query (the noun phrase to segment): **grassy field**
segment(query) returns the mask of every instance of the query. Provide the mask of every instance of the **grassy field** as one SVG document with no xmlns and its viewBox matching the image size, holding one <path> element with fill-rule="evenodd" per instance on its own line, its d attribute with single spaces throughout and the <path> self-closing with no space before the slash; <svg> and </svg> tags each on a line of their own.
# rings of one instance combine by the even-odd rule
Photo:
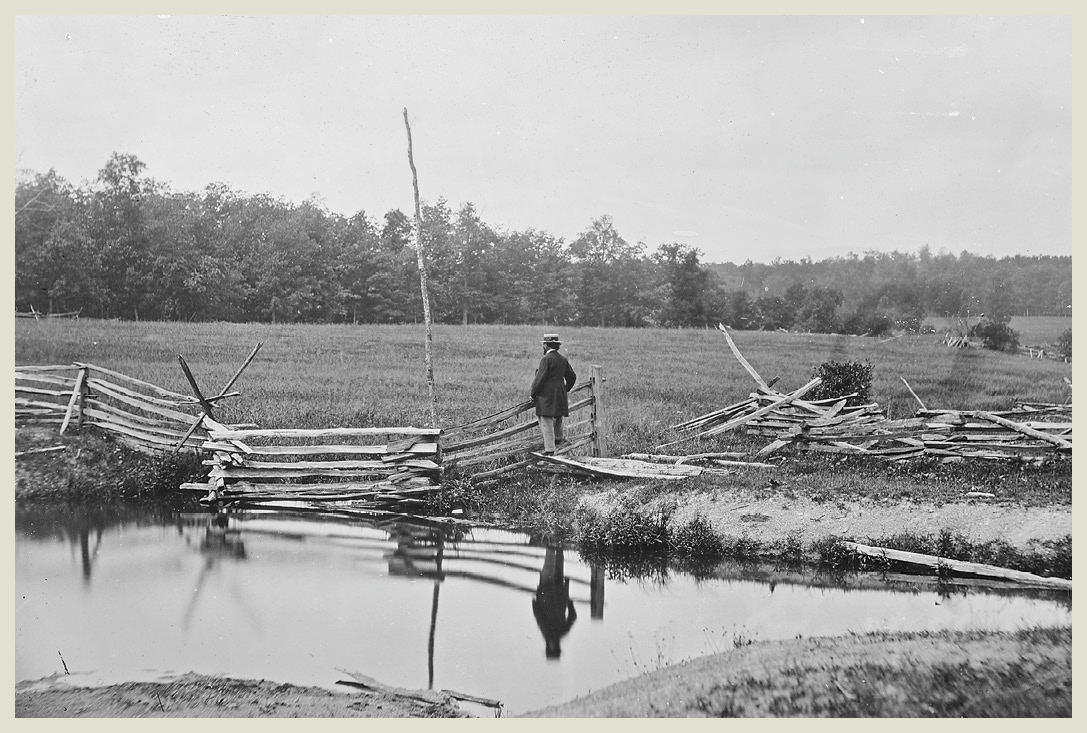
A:
<svg viewBox="0 0 1087 733">
<path fill-rule="evenodd" d="M 219 391 L 259 340 L 265 346 L 235 386 L 242 393 L 217 414 L 223 421 L 254 423 L 266 428 L 305 428 L 427 425 L 429 420 L 422 326 L 367 326 L 146 323 L 103 321 L 39 321 L 16 320 L 15 364 L 66 364 L 82 360 L 183 393 L 190 391 L 176 357 L 183 354 L 205 392 Z M 701 477 L 691 482 L 644 482 L 624 488 L 624 511 L 599 523 L 571 511 L 593 487 L 535 472 L 514 475 L 486 488 L 451 479 L 440 501 L 460 501 L 477 515 L 552 537 L 617 548 L 626 528 L 660 521 L 642 512 L 659 501 L 683 503 L 704 492 L 732 504 L 738 496 L 810 501 L 841 509 L 843 502 L 941 503 L 961 501 L 964 493 L 981 488 L 1021 507 L 1071 506 L 1071 460 L 1060 460 L 1030 470 L 997 462 L 969 462 L 941 465 L 929 460 L 890 463 L 828 454 L 797 454 L 779 459 L 772 483 L 760 470 Z M 976 349 L 949 349 L 934 335 L 879 339 L 847 336 L 736 331 L 732 337 L 753 367 L 783 391 L 802 386 L 823 361 L 869 361 L 874 366 L 872 396 L 892 419 L 912 415 L 918 406 L 900 378 L 905 378 L 930 409 L 1007 409 L 1018 399 L 1057 403 L 1070 399 L 1071 364 Z M 678 436 L 669 426 L 746 398 L 755 382 L 733 356 L 722 334 L 711 330 L 646 330 L 561 328 L 567 355 L 583 380 L 594 363 L 603 367 L 610 453 L 649 452 Z M 435 327 L 435 372 L 441 425 L 454 426 L 524 401 L 539 357 L 542 328 L 519 326 Z M 882 537 L 874 544 L 1039 572 L 1071 574 L 1071 537 L 1025 554 L 1005 543 L 951 536 L 934 524 L 926 535 Z M 792 556 L 798 553 L 822 556 L 821 544 L 792 548 L 788 541 L 767 541 L 756 547 L 743 533 L 720 537 L 698 522 L 659 529 L 659 543 L 692 555 Z M 26 491 L 87 484 L 87 496 L 94 495 L 94 475 L 81 478 L 81 467 L 38 460 L 51 473 L 26 482 Z M 756 451 L 767 439 L 727 433 L 707 441 L 676 446 L 667 452 Z M 191 466 L 165 465 L 157 468 L 163 488 Z M 638 531 L 635 547 L 619 550 L 645 551 L 649 534 Z M 136 494 L 147 482 L 134 481 Z"/>
<path fill-rule="evenodd" d="M 422 326 L 364 326 L 122 322 L 85 319 L 46 321 L 16 320 L 15 364 L 62 364 L 83 360 L 184 393 L 190 392 L 176 358 L 183 355 L 205 392 L 217 391 L 232 375 L 258 340 L 265 345 L 235 387 L 243 394 L 227 404 L 220 417 L 229 422 L 251 422 L 266 427 L 319 427 L 425 425 L 430 417 L 425 379 Z M 1064 403 L 1070 396 L 1071 365 L 976 349 L 946 349 L 932 334 L 884 340 L 851 336 L 737 331 L 732 336 L 746 358 L 764 378 L 781 377 L 776 387 L 784 391 L 803 385 L 822 361 L 870 361 L 874 366 L 872 396 L 891 418 L 909 416 L 919 407 L 900 379 L 904 378 L 930 409 L 1006 409 L 1017 399 Z M 746 398 L 755 384 L 731 353 L 721 333 L 708 330 L 566 328 L 561 330 L 565 352 L 583 380 L 592 364 L 602 365 L 606 378 L 606 398 L 614 452 L 644 451 L 670 439 L 670 425 Z M 434 329 L 434 366 L 440 423 L 452 426 L 490 413 L 524 400 L 540 354 L 539 339 L 545 329 L 527 326 L 439 326 Z"/>
</svg>

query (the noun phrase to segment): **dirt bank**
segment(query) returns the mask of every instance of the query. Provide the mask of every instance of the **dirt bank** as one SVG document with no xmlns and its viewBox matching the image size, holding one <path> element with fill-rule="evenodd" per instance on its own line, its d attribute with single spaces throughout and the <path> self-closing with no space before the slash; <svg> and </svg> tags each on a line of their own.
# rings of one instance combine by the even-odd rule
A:
<svg viewBox="0 0 1087 733">
<path fill-rule="evenodd" d="M 525 717 L 962 717 L 1071 716 L 1071 628 L 1014 633 L 958 632 L 833 637 L 776 642 L 758 642 L 621 682 L 581 698 L 529 713 Z M 322 717 L 463 717 L 465 713 L 452 704 L 429 703 L 390 693 L 340 692 L 268 682 L 193 675 L 185 675 L 169 682 L 131 683 L 101 687 L 72 687 L 61 677 L 16 685 L 15 717 Z"/>
<path fill-rule="evenodd" d="M 979 543 L 1001 540 L 1020 550 L 1028 550 L 1045 541 L 1055 541 L 1072 534 L 1072 513 L 1070 505 L 1031 506 L 981 499 L 937 504 L 907 500 L 842 499 L 818 502 L 802 496 L 756 494 L 745 490 L 717 491 L 670 494 L 644 505 L 647 512 L 663 505 L 673 506 L 672 520 L 679 525 L 701 514 L 717 533 L 725 536 L 748 537 L 764 544 L 781 543 L 791 539 L 805 546 L 827 537 L 842 537 L 863 541 L 903 533 L 932 534 L 945 529 Z M 587 506 L 604 512 L 621 505 L 629 487 L 620 485 L 608 491 L 583 496 L 582 500 Z"/>
<path fill-rule="evenodd" d="M 111 718 L 125 717 L 306 718 L 410 718 L 465 717 L 453 703 L 427 702 L 388 692 L 362 692 L 347 688 L 342 692 L 270 682 L 190 674 L 162 682 L 134 682 L 98 687 L 72 686 L 62 676 L 16 684 L 15 717 L 64 717 Z"/>
<path fill-rule="evenodd" d="M 1071 665 L 1072 661 L 1071 628 L 1060 630 L 1037 630 L 1013 634 L 972 632 L 855 636 L 758 643 L 667 668 L 607 688 L 578 699 L 531 713 L 527 717 L 1020 717 L 1036 716 L 1069 717 L 1072 711 Z"/>
</svg>

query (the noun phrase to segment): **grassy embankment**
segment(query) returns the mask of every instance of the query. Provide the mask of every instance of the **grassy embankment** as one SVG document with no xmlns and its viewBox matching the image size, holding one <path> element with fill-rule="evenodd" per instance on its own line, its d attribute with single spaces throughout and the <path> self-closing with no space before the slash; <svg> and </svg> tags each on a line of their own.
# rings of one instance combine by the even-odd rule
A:
<svg viewBox="0 0 1087 733">
<path fill-rule="evenodd" d="M 243 395 L 226 404 L 218 416 L 224 421 L 297 428 L 427 424 L 429 411 L 423 364 L 422 326 L 318 326 L 251 324 L 128 323 L 101 321 L 16 321 L 16 364 L 94 363 L 186 394 L 189 390 L 175 356 L 183 354 L 205 391 L 224 385 L 257 341 L 265 342 L 260 354 L 236 385 Z M 825 361 L 871 361 L 875 368 L 871 396 L 891 418 L 910 417 L 918 405 L 899 378 L 905 378 L 930 409 L 1007 409 L 1015 399 L 1062 403 L 1070 397 L 1071 365 L 981 350 L 947 349 L 935 335 L 905 336 L 889 340 L 834 335 L 738 332 L 733 336 L 747 359 L 767 379 L 778 377 L 780 390 L 797 388 Z M 611 454 L 646 452 L 678 437 L 668 426 L 746 398 L 754 382 L 733 357 L 720 333 L 710 330 L 563 328 L 564 351 L 584 378 L 591 363 L 604 366 Z M 690 554 L 821 554 L 831 561 L 829 547 L 759 547 L 737 538 L 712 537 L 703 522 L 673 527 L 666 516 L 639 514 L 638 505 L 653 496 L 694 491 L 735 490 L 774 492 L 764 472 L 743 472 L 664 485 L 655 481 L 628 491 L 627 507 L 606 517 L 572 513 L 580 496 L 600 489 L 562 477 L 526 472 L 481 489 L 453 479 L 450 490 L 485 515 L 501 517 L 547 534 L 578 539 L 587 547 L 622 549 L 642 549 Z M 979 486 L 1019 505 L 1071 505 L 1071 460 L 1026 470 L 1003 464 L 939 465 L 925 461 L 893 464 L 832 456 L 796 455 L 782 458 L 774 474 L 781 484 L 816 501 L 863 499 L 948 502 Z M 434 329 L 436 380 L 440 423 L 453 426 L 524 400 L 540 351 L 541 326 L 439 326 Z M 1041 559 L 1018 557 L 1005 546 L 975 546 L 964 539 L 934 532 L 931 536 L 891 538 L 900 549 L 935 552 L 941 548 L 959 559 L 1001 563 L 1026 570 L 1070 565 L 1070 540 Z M 670 452 L 756 451 L 765 441 L 727 433 L 712 440 L 675 445 Z M 1018 319 L 1014 327 L 1029 331 L 1034 342 L 1056 341 L 1069 319 Z"/>
</svg>

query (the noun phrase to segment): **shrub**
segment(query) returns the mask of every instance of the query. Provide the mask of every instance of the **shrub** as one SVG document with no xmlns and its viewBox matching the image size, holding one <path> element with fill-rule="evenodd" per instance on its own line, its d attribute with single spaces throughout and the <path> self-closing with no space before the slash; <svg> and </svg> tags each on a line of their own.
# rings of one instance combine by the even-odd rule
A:
<svg viewBox="0 0 1087 733">
<path fill-rule="evenodd" d="M 1071 360 L 1072 356 L 1072 329 L 1070 328 L 1062 333 L 1058 341 L 1057 350 L 1059 355 L 1067 359 Z"/>
<path fill-rule="evenodd" d="M 991 350 L 1014 352 L 1019 348 L 1019 333 L 1005 323 L 988 320 L 984 320 L 973 326 L 970 330 L 970 335 L 981 339 L 984 347 Z"/>
<path fill-rule="evenodd" d="M 865 312 L 859 310 L 846 318 L 843 323 L 843 332 L 856 335 L 881 336 L 890 332 L 894 325 L 894 321 L 884 314 L 877 312 Z"/>
<path fill-rule="evenodd" d="M 812 377 L 820 377 L 823 381 L 810 392 L 805 399 L 814 400 L 826 399 L 850 395 L 854 395 L 847 399 L 847 405 L 860 405 L 868 402 L 872 382 L 873 366 L 870 362 L 832 362 L 823 362 L 813 373 Z"/>
</svg>

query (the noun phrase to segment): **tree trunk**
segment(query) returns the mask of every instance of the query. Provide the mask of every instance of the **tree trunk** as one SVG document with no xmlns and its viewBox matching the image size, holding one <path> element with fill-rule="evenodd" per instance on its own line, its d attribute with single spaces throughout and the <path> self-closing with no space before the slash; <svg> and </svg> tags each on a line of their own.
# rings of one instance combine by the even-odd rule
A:
<svg viewBox="0 0 1087 733">
<path fill-rule="evenodd" d="M 411 131 L 407 111 L 404 107 L 403 113 L 408 141 L 408 159 L 412 175 L 414 198 L 414 217 L 415 221 L 414 236 L 420 280 L 420 287 L 424 313 L 425 333 L 425 360 L 426 378 L 430 400 L 431 426 L 438 427 L 437 406 L 433 370 L 432 347 L 432 323 L 428 289 L 427 274 L 421 239 L 422 221 L 416 168 L 413 159 Z"/>
</svg>

